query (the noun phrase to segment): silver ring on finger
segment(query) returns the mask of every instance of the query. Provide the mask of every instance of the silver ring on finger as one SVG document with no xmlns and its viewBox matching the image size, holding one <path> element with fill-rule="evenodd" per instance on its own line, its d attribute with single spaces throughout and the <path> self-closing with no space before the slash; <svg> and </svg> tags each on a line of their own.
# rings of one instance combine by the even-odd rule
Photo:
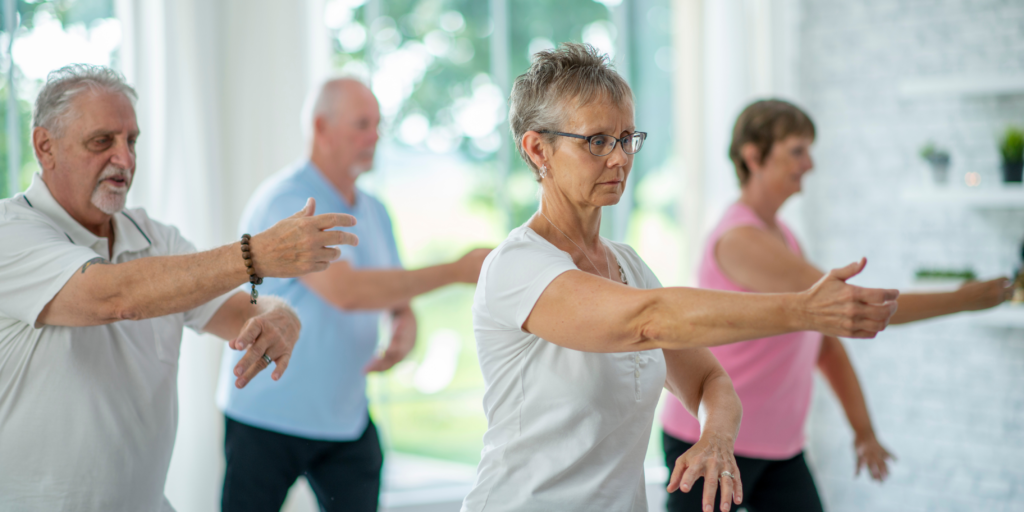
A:
<svg viewBox="0 0 1024 512">
<path fill-rule="evenodd" d="M 723 477 L 727 477 L 731 479 L 735 480 L 734 476 L 731 472 L 727 471 L 722 471 L 720 474 L 720 478 Z"/>
<path fill-rule="evenodd" d="M 267 354 L 263 354 L 261 358 L 265 363 L 269 366 L 272 361 L 272 360 Z"/>
</svg>

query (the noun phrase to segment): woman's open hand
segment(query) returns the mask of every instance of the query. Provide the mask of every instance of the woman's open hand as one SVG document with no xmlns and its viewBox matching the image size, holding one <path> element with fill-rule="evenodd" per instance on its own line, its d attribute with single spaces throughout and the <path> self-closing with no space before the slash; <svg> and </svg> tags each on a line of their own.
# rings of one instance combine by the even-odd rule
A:
<svg viewBox="0 0 1024 512">
<path fill-rule="evenodd" d="M 854 444 L 857 458 L 857 464 L 855 475 L 859 475 L 862 468 L 866 468 L 872 478 L 880 482 L 884 481 L 889 474 L 887 461 L 892 460 L 896 458 L 890 453 L 880 444 L 875 436 L 872 434 L 861 437 L 859 435 L 855 440 Z"/>
<path fill-rule="evenodd" d="M 964 311 L 974 311 L 986 309 L 996 306 L 1011 298 L 1013 294 L 1013 282 L 1009 279 L 1004 277 L 982 282 L 971 281 L 964 284 L 955 292 L 961 299 Z"/>
<path fill-rule="evenodd" d="M 721 480 L 721 496 L 720 511 L 726 512 L 731 509 L 731 502 L 739 505 L 742 501 L 742 487 L 741 476 L 733 454 L 734 438 L 717 433 L 705 431 L 698 442 L 678 458 L 671 475 L 667 489 L 669 493 L 679 490 L 689 492 L 697 478 L 704 478 L 702 509 L 706 512 L 712 512 L 719 480 Z"/>
<path fill-rule="evenodd" d="M 888 325 L 889 320 L 897 308 L 898 290 L 864 288 L 847 284 L 845 281 L 860 273 L 866 264 L 866 259 L 862 258 L 859 262 L 829 272 L 807 291 L 801 292 L 803 311 L 808 329 L 832 336 L 854 338 L 873 338 Z"/>
</svg>

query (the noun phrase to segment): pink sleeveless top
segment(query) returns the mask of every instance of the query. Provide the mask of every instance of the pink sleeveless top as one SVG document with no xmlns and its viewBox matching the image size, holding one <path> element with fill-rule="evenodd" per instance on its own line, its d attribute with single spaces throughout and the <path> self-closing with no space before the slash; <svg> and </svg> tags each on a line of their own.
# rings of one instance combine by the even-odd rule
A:
<svg viewBox="0 0 1024 512">
<path fill-rule="evenodd" d="M 794 457 L 802 451 L 804 443 L 804 424 L 810 405 L 813 380 L 822 338 L 821 334 L 814 332 L 799 332 L 710 348 L 730 376 L 743 406 L 742 424 L 735 445 L 735 455 L 753 458 L 782 460 Z M 737 202 L 730 207 L 709 237 L 698 273 L 699 288 L 746 292 L 750 291 L 735 284 L 723 273 L 716 261 L 715 248 L 719 239 L 729 230 L 741 226 L 753 226 L 765 230 L 765 224 L 748 206 Z M 662 417 L 664 432 L 689 443 L 695 443 L 700 437 L 700 424 L 673 396 L 666 403 Z M 791 251 L 803 257 L 796 238 L 785 224 L 776 220 Z"/>
</svg>

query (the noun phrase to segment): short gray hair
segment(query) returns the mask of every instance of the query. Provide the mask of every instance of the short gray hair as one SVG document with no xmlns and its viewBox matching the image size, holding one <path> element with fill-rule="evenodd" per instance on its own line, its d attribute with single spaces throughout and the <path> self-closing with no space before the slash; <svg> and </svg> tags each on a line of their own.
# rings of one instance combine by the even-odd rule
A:
<svg viewBox="0 0 1024 512">
<path fill-rule="evenodd" d="M 600 54 L 596 48 L 589 44 L 563 43 L 557 49 L 539 52 L 534 55 L 531 67 L 516 79 L 511 90 L 509 119 L 511 132 L 520 155 L 539 178 L 538 171 L 521 144 L 526 131 L 560 131 L 574 110 L 592 102 L 607 99 L 617 105 L 632 108 L 633 104 L 632 92 L 625 79 L 610 66 L 607 54 Z M 548 142 L 555 143 L 556 136 L 546 135 Z"/>
<path fill-rule="evenodd" d="M 39 93 L 33 109 L 32 128 L 39 127 L 45 128 L 56 137 L 61 137 L 68 123 L 76 114 L 70 110 L 73 99 L 83 92 L 95 91 L 121 93 L 134 104 L 137 99 L 137 94 L 120 73 L 108 67 L 88 64 L 71 64 L 49 73 L 46 81 Z"/>
</svg>

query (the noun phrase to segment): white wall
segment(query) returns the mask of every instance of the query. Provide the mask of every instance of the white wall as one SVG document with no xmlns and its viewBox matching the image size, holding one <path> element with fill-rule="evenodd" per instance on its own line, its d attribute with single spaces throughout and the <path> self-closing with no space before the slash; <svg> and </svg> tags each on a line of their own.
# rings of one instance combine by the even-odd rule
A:
<svg viewBox="0 0 1024 512">
<path fill-rule="evenodd" d="M 1024 94 L 968 97 L 956 95 L 900 97 L 900 81 L 936 75 L 976 76 L 1024 72 L 1024 3 L 1017 1 L 867 1 L 814 0 L 802 2 L 799 90 L 802 102 L 817 123 L 816 170 L 807 180 L 805 221 L 809 232 L 806 240 L 813 261 L 824 267 L 842 265 L 866 254 L 870 265 L 858 284 L 906 287 L 919 267 L 972 267 L 983 277 L 1011 272 L 1024 237 L 1024 208 L 984 213 L 955 205 L 908 205 L 901 194 L 923 186 L 924 165 L 916 154 L 927 138 L 951 147 L 953 178 L 961 184 L 964 171 L 981 172 L 983 187 L 996 185 L 999 161 L 995 148 L 996 133 L 1009 123 L 1024 124 Z M 854 458 L 849 427 L 828 387 L 819 381 L 809 425 L 809 452 L 826 505 L 830 511 L 943 510 L 1024 510 L 1024 331 L 983 327 L 964 319 L 889 329 L 875 340 L 845 342 L 861 378 L 880 439 L 899 456 L 890 481 L 881 486 L 853 478 Z"/>
<path fill-rule="evenodd" d="M 704 65 L 703 74 L 705 97 L 704 153 L 705 157 L 704 195 L 705 215 L 701 229 L 703 234 L 710 232 L 726 208 L 738 197 L 739 191 L 737 180 L 727 155 L 733 123 L 744 106 L 757 96 L 752 86 L 755 72 L 752 40 L 757 32 L 750 2 L 739 0 L 704 1 Z"/>
<path fill-rule="evenodd" d="M 985 278 L 1007 273 L 1014 269 L 1024 236 L 1024 208 L 983 212 L 949 205 L 912 205 L 903 200 L 903 191 L 921 189 L 926 170 L 916 151 L 929 138 L 952 149 L 954 178 L 961 181 L 964 171 L 980 171 L 984 187 L 995 185 L 999 178 L 995 134 L 1009 123 L 1024 124 L 1024 94 L 992 96 L 900 96 L 901 81 L 937 75 L 1024 75 L 1024 2 L 1003 0 L 926 2 L 911 0 L 845 2 L 838 0 L 675 0 L 679 148 L 688 178 L 683 220 L 704 234 L 738 190 L 725 154 L 731 125 L 740 108 L 755 98 L 770 96 L 789 98 L 807 109 L 817 123 L 816 171 L 806 179 L 806 193 L 791 200 L 782 213 L 799 234 L 812 261 L 822 267 L 841 266 L 865 254 L 870 260 L 867 272 L 855 283 L 906 288 L 918 267 L 971 267 Z M 1024 331 L 980 326 L 971 320 L 955 319 L 894 328 L 874 340 L 845 342 L 861 377 L 879 436 L 899 456 L 890 481 L 881 486 L 853 477 L 854 459 L 851 432 L 828 385 L 819 380 L 808 426 L 808 454 L 828 510 L 1024 510 L 1024 393 Z"/>
<path fill-rule="evenodd" d="M 326 27 L 322 20 L 323 0 L 309 0 L 282 2 L 271 0 L 224 0 L 225 21 L 221 33 L 223 61 L 220 113 L 225 120 L 223 165 L 225 185 L 232 190 L 225 208 L 225 229 L 231 238 L 241 234 L 236 232 L 241 213 L 250 195 L 264 178 L 308 153 L 300 127 L 300 111 L 306 96 L 315 83 L 328 74 L 330 42 Z"/>
</svg>

